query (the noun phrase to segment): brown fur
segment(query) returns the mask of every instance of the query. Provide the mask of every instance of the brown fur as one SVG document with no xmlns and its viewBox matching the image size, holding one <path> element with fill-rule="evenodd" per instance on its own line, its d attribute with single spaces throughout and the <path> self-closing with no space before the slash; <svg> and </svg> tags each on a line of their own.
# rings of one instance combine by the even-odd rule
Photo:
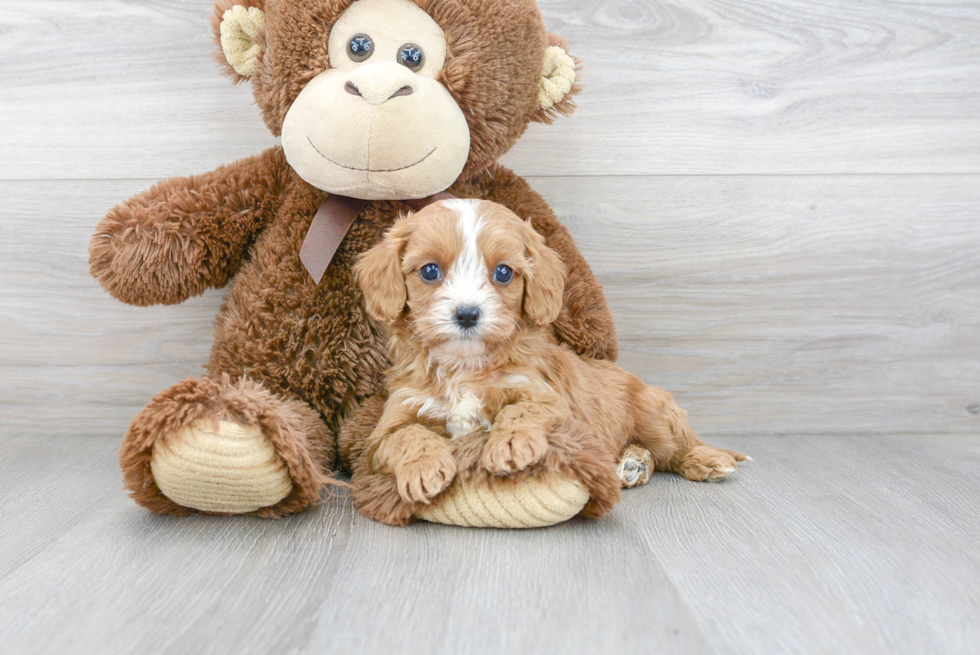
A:
<svg viewBox="0 0 980 655">
<path fill-rule="evenodd" d="M 304 403 L 297 401 L 285 401 L 245 378 L 233 384 L 226 375 L 220 381 L 189 378 L 158 394 L 132 422 L 121 449 L 120 464 L 124 471 L 125 483 L 138 503 L 155 512 L 162 514 L 186 515 L 196 512 L 172 502 L 162 494 L 154 482 L 150 468 L 150 456 L 154 443 L 164 435 L 179 430 L 200 419 L 215 421 L 230 420 L 241 424 L 258 426 L 267 435 L 286 464 L 294 484 L 292 492 L 275 506 L 258 510 L 254 514 L 269 518 L 278 517 L 310 506 L 318 501 L 320 488 L 331 480 L 322 473 L 334 459 L 333 444 L 319 416 Z"/>
<path fill-rule="evenodd" d="M 477 241 L 488 280 L 501 262 L 514 269 L 514 279 L 507 284 L 490 284 L 503 309 L 487 311 L 487 326 L 475 337 L 463 337 L 440 321 L 442 285 L 451 281 L 425 282 L 419 276 L 419 268 L 432 261 L 448 272 L 463 252 L 456 206 L 438 203 L 395 225 L 384 240 L 363 256 L 355 269 L 370 311 L 389 325 L 392 366 L 388 381 L 389 398 L 376 428 L 365 444 L 354 448 L 358 458 L 352 483 L 355 504 L 371 518 L 396 525 L 407 521 L 408 508 L 427 503 L 451 483 L 457 471 L 478 469 L 491 475 L 508 476 L 539 466 L 556 442 L 606 453 L 596 464 L 608 467 L 601 475 L 607 477 L 621 453 L 632 444 L 648 449 L 657 470 L 676 472 L 692 480 L 720 479 L 735 469 L 742 455 L 705 446 L 687 423 L 686 416 L 666 391 L 649 385 L 610 362 L 581 357 L 556 340 L 547 326 L 558 316 L 564 277 L 563 265 L 535 231 L 503 206 L 482 202 L 475 207 L 484 224 Z M 470 395 L 480 400 L 477 413 L 485 428 L 467 426 L 462 436 L 452 425 Z M 454 359 L 444 355 L 464 346 L 468 351 Z M 397 492 L 402 502 L 373 495 Z M 453 460 L 466 452 L 462 466 Z M 605 508 L 611 495 L 600 500 Z"/>
<path fill-rule="evenodd" d="M 547 34 L 536 0 L 414 0 L 417 5 L 430 14 L 446 34 L 450 50 L 440 80 L 463 110 L 471 132 L 471 154 L 461 177 L 466 179 L 486 169 L 515 143 L 531 121 L 550 123 L 559 115 L 569 115 L 574 109 L 573 96 L 581 90 L 577 84 L 563 101 L 546 112 L 537 108 L 537 92 L 545 49 L 552 44 L 566 46 L 562 37 Z M 268 128 L 278 137 L 288 109 L 307 83 L 329 67 L 326 38 L 310 38 L 311 34 L 325 34 L 354 0 L 218 0 L 211 22 L 218 50 L 216 54 L 225 72 L 237 82 L 244 79 L 228 66 L 220 52 L 220 16 L 234 4 L 264 8 L 267 28 L 262 38 L 263 54 L 251 79 L 257 100 Z"/>
<path fill-rule="evenodd" d="M 262 424 L 293 426 L 268 433 L 294 475 L 295 493 L 262 515 L 280 515 L 312 506 L 332 465 L 336 437 L 345 418 L 380 392 L 387 363 L 384 332 L 366 313 L 351 269 L 358 256 L 375 244 L 407 206 L 397 201 L 372 201 L 359 215 L 319 285 L 314 284 L 297 256 L 307 230 L 326 194 L 306 183 L 290 168 L 280 147 L 205 174 L 168 180 L 112 209 L 99 225 L 89 247 L 91 274 L 116 298 L 134 305 L 177 304 L 210 288 L 233 285 L 217 318 L 207 380 L 181 383 L 162 393 L 132 422 L 120 455 L 127 486 L 140 504 L 156 512 L 190 513 L 159 494 L 146 465 L 154 441 L 189 416 L 254 415 L 240 412 L 224 390 L 239 387 L 245 396 L 262 399 Z M 601 289 L 571 238 L 544 201 L 523 180 L 495 163 L 513 144 L 532 120 L 542 120 L 535 109 L 538 76 L 548 38 L 534 0 L 417 0 L 447 32 L 450 53 L 441 79 L 463 110 L 471 130 L 471 151 L 465 170 L 450 190 L 457 196 L 491 199 L 529 219 L 570 270 L 561 313 L 554 327 L 557 337 L 585 355 L 616 359 L 615 329 Z M 265 8 L 264 55 L 251 79 L 257 103 L 272 133 L 279 134 L 285 112 L 306 83 L 328 66 L 326 47 L 329 29 L 351 0 L 218 0 L 214 25 L 233 3 Z M 352 425 L 369 435 L 370 413 L 354 417 Z M 567 467 L 574 468 L 575 451 L 569 450 Z"/>
<path fill-rule="evenodd" d="M 616 462 L 588 428 L 575 420 L 554 427 L 547 435 L 548 448 L 544 457 L 535 465 L 509 475 L 504 484 L 520 485 L 526 477 L 548 471 L 561 473 L 583 482 L 590 494 L 590 500 L 580 514 L 586 518 L 600 518 L 610 512 L 621 496 L 621 483 L 615 472 Z M 414 513 L 421 503 L 406 501 L 399 493 L 395 476 L 388 471 L 380 471 L 365 454 L 369 441 L 363 437 L 379 423 L 385 402 L 379 397 L 370 398 L 347 422 L 341 432 L 341 449 L 348 454 L 351 473 L 351 498 L 361 513 L 372 519 L 392 525 L 404 525 L 412 522 Z M 479 484 L 500 483 L 501 479 L 479 465 L 486 441 L 486 433 L 473 433 L 452 442 L 457 475 Z"/>
</svg>

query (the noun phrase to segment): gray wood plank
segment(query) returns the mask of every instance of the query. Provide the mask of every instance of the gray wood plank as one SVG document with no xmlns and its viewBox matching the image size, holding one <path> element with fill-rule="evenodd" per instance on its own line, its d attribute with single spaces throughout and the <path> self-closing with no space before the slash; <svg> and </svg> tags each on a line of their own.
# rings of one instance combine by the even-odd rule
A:
<svg viewBox="0 0 980 655">
<path fill-rule="evenodd" d="M 881 438 L 856 437 L 776 438 L 733 440 L 756 457 L 722 490 L 687 485 L 675 478 L 662 479 L 657 514 L 639 509 L 629 515 L 667 570 L 672 582 L 702 621 L 700 627 L 719 653 L 970 653 L 976 650 L 980 620 L 980 554 L 976 513 L 980 444 L 977 438 L 889 435 Z"/>
<path fill-rule="evenodd" d="M 604 285 L 617 321 L 621 346 L 620 364 L 654 383 L 674 391 L 698 429 L 706 433 L 911 433 L 980 432 L 980 179 L 973 177 L 698 177 L 663 178 L 541 179 L 534 181 L 570 228 Z"/>
<path fill-rule="evenodd" d="M 0 643 L 12 653 L 198 652 L 203 653 L 321 652 L 548 653 L 642 652 L 739 653 L 971 653 L 980 637 L 980 560 L 978 540 L 980 436 L 793 437 L 736 437 L 716 442 L 756 456 L 723 484 L 697 484 L 659 473 L 647 487 L 626 492 L 623 503 L 606 519 L 526 532 L 458 529 L 427 524 L 391 529 L 358 516 L 343 493 L 315 510 L 284 520 L 153 517 L 129 502 L 117 488 L 112 439 L 51 437 L 30 456 L 21 439 L 0 439 L 0 472 L 7 483 L 0 497 L 0 520 L 16 520 L 27 531 L 60 535 L 39 544 L 0 538 L 0 560 L 18 562 L 0 572 Z M 78 466 L 71 494 L 55 484 L 31 485 L 32 471 L 50 469 L 55 448 L 72 449 Z M 64 513 L 35 510 L 65 504 Z M 83 514 L 77 522 L 64 520 L 72 511 Z"/>
<path fill-rule="evenodd" d="M 61 537 L 27 559 L 17 551 L 29 545 L 4 542 L 0 554 L 21 564 L 0 578 L 0 640 L 14 652 L 135 652 L 195 652 L 408 652 L 408 644 L 429 644 L 437 653 L 502 652 L 515 645 L 538 652 L 596 652 L 653 645 L 667 652 L 707 652 L 708 647 L 655 560 L 647 558 L 641 540 L 608 540 L 599 524 L 570 524 L 551 531 L 496 533 L 425 525 L 409 530 L 392 529 L 355 515 L 345 493 L 319 508 L 284 521 L 210 518 L 172 519 L 151 516 L 118 494 L 107 501 L 100 492 L 97 509 L 84 524 L 51 526 Z M 74 474 L 94 491 L 119 477 L 98 459 Z M 582 627 L 573 633 L 542 632 L 536 627 L 558 616 Z M 614 585 L 603 586 L 617 574 L 614 553 L 631 559 L 631 576 Z M 24 495 L 0 499 L 0 514 L 17 514 Z M 660 621 L 642 632 L 628 629 L 653 614 Z M 25 517 L 29 524 L 54 522 L 44 513 Z M 661 591 L 634 605 L 630 599 L 644 595 L 651 584 Z M 50 438 L 42 441 L 68 447 L 78 439 Z M 572 591 L 585 580 L 591 593 L 585 598 Z M 499 587 L 507 604 L 499 607 L 497 594 L 479 591 Z M 54 486 L 40 492 L 49 502 L 59 496 Z M 608 559 L 609 565 L 590 570 L 595 557 Z M 571 537 L 579 546 L 571 551 L 560 547 Z M 93 499 L 84 493 L 67 501 L 73 504 Z"/>
<path fill-rule="evenodd" d="M 973 2 L 915 3 L 790 0 L 786 2 L 719 0 L 671 1 L 559 0 L 540 3 L 550 28 L 569 37 L 573 53 L 586 60 L 585 87 L 578 114 L 551 127 L 534 126 L 505 161 L 524 175 L 844 173 L 979 173 L 980 165 L 980 6 Z M 274 141 L 262 124 L 246 87 L 232 88 L 210 60 L 209 0 L 19 2 L 0 0 L 0 85 L 0 179 L 157 178 L 201 172 L 265 148 Z"/>
<path fill-rule="evenodd" d="M 117 440 L 104 438 L 92 439 L 53 439 L 30 437 L 0 437 L 0 556 L 0 579 L 55 543 L 74 527 L 87 521 L 104 510 L 104 506 L 120 496 L 123 481 L 116 462 Z"/>
<path fill-rule="evenodd" d="M 902 432 L 978 434 L 980 423 L 980 232 L 977 228 L 980 180 L 971 176 L 798 177 L 541 178 L 534 182 L 566 221 L 605 287 L 619 326 L 622 365 L 674 393 L 703 434 Z M 0 260 L 0 434 L 118 435 L 152 395 L 188 375 L 199 375 L 207 359 L 212 321 L 224 293 L 216 291 L 178 307 L 132 308 L 112 300 L 87 274 L 87 241 L 96 220 L 114 203 L 144 188 L 142 181 L 0 183 L 6 256 Z"/>
</svg>

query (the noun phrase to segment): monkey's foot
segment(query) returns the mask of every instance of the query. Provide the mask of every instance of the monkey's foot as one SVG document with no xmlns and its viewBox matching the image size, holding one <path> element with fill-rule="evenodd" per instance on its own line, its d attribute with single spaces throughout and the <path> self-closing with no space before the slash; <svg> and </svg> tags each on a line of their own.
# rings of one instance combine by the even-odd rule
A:
<svg viewBox="0 0 980 655">
<path fill-rule="evenodd" d="M 274 447 L 257 426 L 247 426 L 225 420 L 215 421 L 201 419 L 177 431 L 167 434 L 155 444 L 150 461 L 151 470 L 157 486 L 169 498 L 180 505 L 206 512 L 237 514 L 252 512 L 278 503 L 292 492 L 293 483 L 285 463 L 277 454 Z"/>
<path fill-rule="evenodd" d="M 224 376 L 219 380 L 189 378 L 158 394 L 132 422 L 121 447 L 120 460 L 125 482 L 137 503 L 159 514 L 189 515 L 194 513 L 253 514 L 271 518 L 302 511 L 318 503 L 323 486 L 332 482 L 321 468 L 333 459 L 332 438 L 318 413 L 301 401 L 282 398 L 247 378 L 233 382 Z"/>
</svg>

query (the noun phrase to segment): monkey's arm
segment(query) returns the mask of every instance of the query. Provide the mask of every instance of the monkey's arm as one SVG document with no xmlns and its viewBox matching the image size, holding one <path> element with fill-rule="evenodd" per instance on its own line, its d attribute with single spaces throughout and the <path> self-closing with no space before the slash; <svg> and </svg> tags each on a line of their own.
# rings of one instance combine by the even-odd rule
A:
<svg viewBox="0 0 980 655">
<path fill-rule="evenodd" d="M 275 216 L 288 176 L 288 166 L 280 148 L 273 148 L 257 156 L 244 159 L 202 175 L 166 180 L 112 209 L 98 225 L 89 247 L 91 273 L 114 298 L 133 305 L 177 304 L 210 288 L 224 286 L 239 268 L 248 249 L 258 234 Z"/>
<path fill-rule="evenodd" d="M 614 322 L 601 287 L 568 231 L 559 221 L 544 199 L 529 186 L 526 181 L 507 169 L 496 165 L 484 176 L 475 192 L 481 197 L 504 205 L 523 218 L 530 219 L 534 227 L 546 240 L 547 245 L 557 252 L 567 268 L 567 278 L 564 294 L 563 308 L 554 326 L 557 337 L 581 355 L 594 358 L 615 361 L 619 353 Z M 469 189 L 460 189 L 461 195 Z"/>
</svg>

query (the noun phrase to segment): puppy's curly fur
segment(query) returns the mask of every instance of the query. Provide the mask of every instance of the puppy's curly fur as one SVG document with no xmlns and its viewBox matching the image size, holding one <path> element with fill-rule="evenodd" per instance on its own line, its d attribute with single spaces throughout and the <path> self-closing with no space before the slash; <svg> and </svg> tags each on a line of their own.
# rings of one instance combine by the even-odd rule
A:
<svg viewBox="0 0 980 655">
<path fill-rule="evenodd" d="M 379 423 L 361 451 L 364 472 L 390 478 L 389 493 L 397 492 L 402 502 L 390 498 L 386 503 L 355 490 L 354 500 L 369 517 L 388 523 L 406 522 L 406 506 L 429 502 L 451 483 L 460 470 L 458 453 L 465 452 L 483 474 L 506 477 L 536 468 L 549 459 L 550 451 L 572 433 L 578 442 L 605 454 L 604 463 L 615 476 L 612 463 L 627 449 L 638 445 L 650 452 L 655 470 L 676 472 L 691 480 L 718 480 L 730 475 L 744 455 L 703 445 L 667 391 L 648 385 L 611 362 L 581 357 L 555 339 L 550 327 L 561 311 L 565 274 L 563 263 L 534 229 L 507 208 L 487 201 L 454 200 L 437 203 L 395 224 L 382 242 L 362 257 L 354 269 L 371 315 L 388 326 L 392 367 L 388 380 L 389 397 Z M 361 487 L 355 466 L 354 489 Z"/>
</svg>

